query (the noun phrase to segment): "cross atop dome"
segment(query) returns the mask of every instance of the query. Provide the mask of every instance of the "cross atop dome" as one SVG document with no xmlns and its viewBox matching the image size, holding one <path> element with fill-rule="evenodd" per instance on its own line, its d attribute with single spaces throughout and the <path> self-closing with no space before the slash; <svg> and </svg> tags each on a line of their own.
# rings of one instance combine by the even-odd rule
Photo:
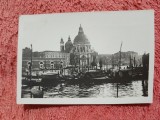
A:
<svg viewBox="0 0 160 120">
<path fill-rule="evenodd" d="M 81 25 L 80 23 L 79 32 L 80 33 L 84 33 L 83 30 L 82 26 Z"/>
<path fill-rule="evenodd" d="M 71 41 L 70 35 L 68 38 L 68 41 Z"/>
</svg>

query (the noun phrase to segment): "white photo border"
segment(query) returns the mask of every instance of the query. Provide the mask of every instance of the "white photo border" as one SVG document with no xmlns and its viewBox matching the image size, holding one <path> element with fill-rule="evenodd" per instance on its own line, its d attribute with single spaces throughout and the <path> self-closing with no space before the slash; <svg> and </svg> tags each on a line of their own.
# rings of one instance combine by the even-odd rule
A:
<svg viewBox="0 0 160 120">
<path fill-rule="evenodd" d="M 138 10 L 134 12 L 142 11 L 147 12 L 148 12 L 153 19 L 152 24 L 153 24 L 151 32 L 152 34 L 152 35 L 150 39 L 152 40 L 148 41 L 150 46 L 149 51 L 149 66 L 148 91 L 148 96 L 146 97 L 133 97 L 115 98 L 21 98 L 21 92 L 22 92 L 21 88 L 21 84 L 22 64 L 22 48 L 21 44 L 23 44 L 23 37 L 21 33 L 22 32 L 21 28 L 23 27 L 23 21 L 22 23 L 23 17 L 28 15 L 24 15 L 20 16 L 19 21 L 19 30 L 18 37 L 17 62 L 17 104 L 54 104 L 58 105 L 79 104 L 133 104 L 148 103 L 152 103 L 153 101 L 153 88 L 154 70 L 154 51 L 155 47 L 154 28 L 154 10 Z M 81 12 L 79 13 L 70 13 L 73 14 L 84 14 L 87 12 Z M 118 12 L 127 12 L 131 12 L 129 11 L 118 11 Z M 117 10 L 112 12 L 117 14 Z M 108 13 L 103 11 L 99 13 Z M 62 14 L 69 14 L 67 13 L 61 13 Z M 56 14 L 60 14 L 60 13 L 56 13 Z M 93 13 L 92 11 L 91 13 Z"/>
</svg>

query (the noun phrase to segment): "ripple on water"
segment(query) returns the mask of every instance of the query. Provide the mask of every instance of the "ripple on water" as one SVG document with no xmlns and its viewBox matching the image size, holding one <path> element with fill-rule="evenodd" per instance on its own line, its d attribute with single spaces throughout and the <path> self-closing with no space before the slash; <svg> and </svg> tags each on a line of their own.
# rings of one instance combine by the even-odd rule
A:
<svg viewBox="0 0 160 120">
<path fill-rule="evenodd" d="M 60 84 L 55 87 L 51 87 L 46 91 L 44 96 L 46 97 L 59 98 L 102 98 L 113 97 L 117 97 L 117 83 L 103 83 L 95 85 L 93 84 L 83 84 L 69 85 L 65 83 L 66 84 Z M 118 97 L 142 97 L 143 93 L 142 81 L 140 80 L 138 81 L 131 81 L 127 83 L 118 83 Z"/>
</svg>

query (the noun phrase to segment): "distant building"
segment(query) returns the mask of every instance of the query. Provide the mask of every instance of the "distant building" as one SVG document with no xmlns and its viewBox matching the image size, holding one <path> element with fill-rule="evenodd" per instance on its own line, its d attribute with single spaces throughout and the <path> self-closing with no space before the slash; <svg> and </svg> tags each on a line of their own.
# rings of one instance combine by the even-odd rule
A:
<svg viewBox="0 0 160 120">
<path fill-rule="evenodd" d="M 133 51 L 129 51 L 125 52 L 121 52 L 121 64 L 124 65 L 128 65 L 132 64 L 133 66 L 134 62 L 134 58 L 136 63 L 134 64 L 139 64 L 137 63 L 138 59 L 138 53 Z M 117 64 L 119 64 L 120 58 L 120 52 L 116 52 L 118 53 L 113 54 L 114 59 L 114 63 Z"/>
<path fill-rule="evenodd" d="M 112 66 L 112 55 L 110 54 L 99 54 L 98 57 L 98 61 L 102 61 L 102 68 L 107 69 L 111 68 Z"/>
<path fill-rule="evenodd" d="M 45 51 L 41 52 L 32 52 L 32 67 L 33 71 L 34 69 L 38 70 L 43 69 L 58 69 L 62 66 L 65 67 L 69 65 L 70 63 L 70 54 L 68 53 L 66 53 L 58 51 Z M 24 49 L 23 50 L 23 55 L 22 64 L 22 68 L 27 70 L 29 68 L 29 64 L 31 61 L 31 50 L 30 48 L 26 48 Z"/>
<path fill-rule="evenodd" d="M 44 58 L 48 59 L 52 59 L 53 62 L 58 60 L 59 61 L 63 63 L 63 66 L 68 66 L 70 63 L 70 54 L 68 53 L 57 51 L 44 51 L 43 54 L 44 54 Z"/>
<path fill-rule="evenodd" d="M 125 52 L 121 52 L 121 65 L 124 66 L 122 65 L 127 66 L 137 66 L 142 64 L 142 55 L 138 55 L 138 53 L 133 51 L 129 51 Z M 120 52 L 116 52 L 118 53 L 110 54 L 99 54 L 98 57 L 99 60 L 102 60 L 102 64 L 106 67 L 107 64 L 109 67 L 113 66 L 111 67 L 115 66 L 113 67 L 119 66 L 120 60 Z"/>
</svg>

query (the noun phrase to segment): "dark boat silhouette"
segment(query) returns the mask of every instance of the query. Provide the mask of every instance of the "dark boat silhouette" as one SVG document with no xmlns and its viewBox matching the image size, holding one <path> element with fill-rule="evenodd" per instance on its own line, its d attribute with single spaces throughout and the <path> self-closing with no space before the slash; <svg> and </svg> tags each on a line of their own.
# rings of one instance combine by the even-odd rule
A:
<svg viewBox="0 0 160 120">
<path fill-rule="evenodd" d="M 48 72 L 43 74 L 42 75 L 42 81 L 41 82 L 42 86 L 49 85 L 51 85 L 56 84 L 60 82 L 62 78 L 58 73 L 50 72 L 51 73 Z"/>
</svg>

